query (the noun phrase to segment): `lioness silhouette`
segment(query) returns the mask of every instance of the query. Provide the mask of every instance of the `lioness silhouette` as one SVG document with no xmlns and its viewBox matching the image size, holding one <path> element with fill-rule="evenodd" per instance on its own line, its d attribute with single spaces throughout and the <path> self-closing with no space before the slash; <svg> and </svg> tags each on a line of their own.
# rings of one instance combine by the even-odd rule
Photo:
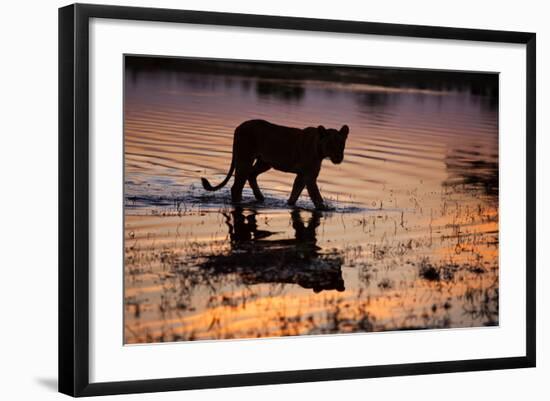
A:
<svg viewBox="0 0 550 401">
<path fill-rule="evenodd" d="M 323 159 L 328 158 L 335 164 L 340 164 L 344 158 L 344 150 L 349 131 L 349 126 L 345 125 L 339 130 L 326 128 L 322 126 L 310 127 L 303 129 L 281 126 L 262 120 L 249 120 L 238 126 L 234 133 L 232 160 L 228 173 L 224 180 L 218 186 L 212 186 L 207 179 L 201 178 L 203 187 L 209 191 L 215 191 L 225 186 L 235 171 L 235 179 L 231 191 L 232 202 L 240 202 L 242 198 L 242 190 L 247 180 L 252 189 L 255 197 L 258 201 L 263 201 L 264 197 L 257 183 L 257 177 L 272 168 L 285 172 L 296 174 L 291 194 L 288 200 L 288 205 L 294 205 L 305 186 L 312 201 L 317 209 L 327 209 L 316 182 Z"/>
</svg>

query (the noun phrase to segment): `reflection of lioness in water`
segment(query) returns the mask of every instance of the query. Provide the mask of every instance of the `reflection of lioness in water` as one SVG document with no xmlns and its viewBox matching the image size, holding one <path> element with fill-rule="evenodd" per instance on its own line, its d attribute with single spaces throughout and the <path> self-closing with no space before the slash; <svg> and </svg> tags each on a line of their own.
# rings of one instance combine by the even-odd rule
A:
<svg viewBox="0 0 550 401">
<path fill-rule="evenodd" d="M 258 175 L 272 168 L 282 171 L 296 174 L 291 195 L 288 201 L 288 205 L 294 205 L 304 188 L 307 187 L 308 193 L 316 208 L 323 209 L 325 206 L 316 182 L 321 167 L 322 159 L 329 158 L 335 165 L 343 162 L 345 144 L 350 129 L 345 124 L 339 131 L 334 129 L 327 129 L 322 126 L 302 129 L 280 126 L 261 120 L 251 120 L 241 124 L 235 131 L 234 136 L 232 161 L 228 174 L 221 184 L 213 187 L 205 178 L 201 178 L 203 187 L 207 190 L 214 191 L 223 187 L 229 180 L 235 170 L 235 179 L 231 192 L 233 202 L 241 202 L 243 185 L 248 181 L 257 200 L 262 201 L 264 198 L 257 183 Z"/>
</svg>

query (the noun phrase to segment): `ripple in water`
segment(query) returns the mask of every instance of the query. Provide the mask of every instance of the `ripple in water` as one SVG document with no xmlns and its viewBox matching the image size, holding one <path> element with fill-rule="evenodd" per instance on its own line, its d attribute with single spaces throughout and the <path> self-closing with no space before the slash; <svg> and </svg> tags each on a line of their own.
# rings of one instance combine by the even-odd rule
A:
<svg viewBox="0 0 550 401">
<path fill-rule="evenodd" d="M 326 68 L 127 57 L 126 61 L 124 130 L 125 136 L 125 343 L 134 343 L 418 329 L 490 326 L 498 325 L 498 81 L 496 75 L 342 68 Z M 271 170 L 257 179 L 267 200 L 258 204 L 247 187 L 241 205 L 231 205 L 229 189 L 232 183 L 218 192 L 205 192 L 200 185 L 201 176 L 217 183 L 223 179 L 230 164 L 233 130 L 241 123 L 254 117 L 289 126 L 351 127 L 343 163 L 336 166 L 325 160 L 317 182 L 332 211 L 315 212 L 305 190 L 295 209 L 287 206 L 294 176 Z"/>
</svg>

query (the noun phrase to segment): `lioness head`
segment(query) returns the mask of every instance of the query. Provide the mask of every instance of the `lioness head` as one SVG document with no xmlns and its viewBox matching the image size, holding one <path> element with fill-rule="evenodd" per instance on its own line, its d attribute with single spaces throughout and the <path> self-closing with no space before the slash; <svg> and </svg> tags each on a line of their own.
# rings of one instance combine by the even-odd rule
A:
<svg viewBox="0 0 550 401">
<path fill-rule="evenodd" d="M 343 161 L 345 145 L 349 132 L 349 127 L 345 124 L 339 131 L 335 129 L 327 129 L 321 125 L 317 129 L 319 133 L 321 150 L 323 157 L 329 157 L 334 164 L 339 164 Z"/>
</svg>

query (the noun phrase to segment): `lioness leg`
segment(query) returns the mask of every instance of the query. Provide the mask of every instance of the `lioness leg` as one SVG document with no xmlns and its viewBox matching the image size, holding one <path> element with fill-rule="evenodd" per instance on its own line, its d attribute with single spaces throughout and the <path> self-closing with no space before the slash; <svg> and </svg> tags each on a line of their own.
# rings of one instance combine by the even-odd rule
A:
<svg viewBox="0 0 550 401">
<path fill-rule="evenodd" d="M 324 209 L 325 207 L 324 202 L 317 185 L 316 180 L 317 179 L 308 179 L 310 180 L 306 180 L 306 184 L 308 193 L 316 208 L 319 209 Z"/>
<path fill-rule="evenodd" d="M 262 161 L 259 158 L 254 165 L 248 179 L 249 184 L 253 191 L 255 198 L 259 201 L 263 201 L 264 197 L 258 185 L 257 180 L 257 176 L 269 170 L 271 167 L 269 164 Z"/>
<path fill-rule="evenodd" d="M 292 206 L 295 205 L 295 204 L 304 188 L 306 183 L 304 179 L 301 175 L 297 175 L 294 182 L 290 198 L 289 198 L 287 203 Z"/>
<path fill-rule="evenodd" d="M 242 160 L 237 162 L 235 170 L 235 176 L 234 183 L 231 189 L 232 202 L 240 202 L 242 199 L 242 191 L 252 169 L 252 164 L 253 160 Z"/>
</svg>

